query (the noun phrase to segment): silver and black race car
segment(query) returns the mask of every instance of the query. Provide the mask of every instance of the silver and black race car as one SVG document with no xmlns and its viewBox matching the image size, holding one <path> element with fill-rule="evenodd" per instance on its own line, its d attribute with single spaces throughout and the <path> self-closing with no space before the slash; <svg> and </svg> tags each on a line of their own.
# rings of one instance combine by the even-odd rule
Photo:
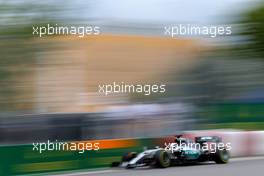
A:
<svg viewBox="0 0 264 176">
<path fill-rule="evenodd" d="M 182 164 L 204 162 L 209 161 L 213 161 L 219 164 L 223 164 L 228 163 L 230 157 L 228 148 L 221 143 L 221 148 L 215 147 L 222 142 L 221 138 L 216 136 L 206 136 L 196 137 L 194 142 L 193 140 L 186 138 L 182 138 L 181 135 L 175 137 L 175 143 L 170 143 L 164 148 L 156 147 L 158 148 L 146 150 L 140 153 L 132 152 L 127 153 L 122 157 L 121 162 L 112 163 L 112 166 L 116 166 L 118 165 L 122 167 L 129 168 L 133 168 L 147 166 L 152 166 L 157 167 L 166 168 L 170 166 Z"/>
</svg>

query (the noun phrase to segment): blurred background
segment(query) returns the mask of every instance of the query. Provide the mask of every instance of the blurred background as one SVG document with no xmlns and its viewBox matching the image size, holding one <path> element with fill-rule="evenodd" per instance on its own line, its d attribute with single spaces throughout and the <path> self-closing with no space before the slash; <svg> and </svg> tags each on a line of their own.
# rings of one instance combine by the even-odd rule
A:
<svg viewBox="0 0 264 176">
<path fill-rule="evenodd" d="M 141 151 L 143 146 L 151 145 L 156 147 L 156 138 L 190 131 L 191 136 L 213 134 L 222 136 L 234 145 L 232 157 L 264 155 L 264 30 L 264 4 L 262 0 L 205 0 L 201 1 L 189 0 L 88 0 L 55 0 L 38 1 L 34 0 L 0 0 L 0 157 L 0 175 L 11 175 L 91 168 L 108 167 L 112 161 L 118 161 L 124 152 L 133 151 Z M 97 140 L 108 139 L 104 147 L 105 140 L 101 141 L 102 151 L 88 151 L 81 155 L 73 151 L 49 151 L 44 154 L 32 151 L 32 142 Z M 164 34 L 164 27 L 180 24 L 191 24 L 201 26 L 222 25 L 232 26 L 232 35 L 215 37 L 187 35 L 171 38 Z M 125 93 L 104 95 L 98 92 L 98 85 L 112 84 L 113 82 L 131 84 L 166 84 L 166 92 L 162 94 L 154 93 L 148 96 L 138 93 Z M 33 34 L 33 26 L 45 26 L 48 24 L 62 26 L 100 26 L 100 35 L 88 35 L 82 38 L 70 35 L 54 35 L 39 37 Z M 242 164 L 242 169 L 252 171 Z M 222 133 L 214 133 L 217 129 Z"/>
<path fill-rule="evenodd" d="M 216 129 L 226 128 L 248 130 L 264 130 L 264 125 L 264 19 L 264 3 L 260 1 L 232 0 L 218 0 L 214 1 L 206 0 L 201 2 L 189 0 L 152 0 L 114 1 L 106 0 L 48 1 L 25 0 L 0 0 L 0 144 L 15 144 L 30 143 L 35 141 L 56 140 L 81 140 L 163 136 L 187 130 Z M 202 36 L 187 36 L 172 39 L 164 35 L 164 26 L 178 24 L 217 25 L 232 25 L 232 35 L 213 38 Z M 32 26 L 42 26 L 48 24 L 52 24 L 76 26 L 84 26 L 95 25 L 100 27 L 100 35 L 81 38 L 68 35 L 58 35 L 39 37 L 32 35 Z M 98 85 L 109 84 L 114 82 L 123 82 L 133 84 L 166 84 L 166 92 L 162 94 L 152 94 L 148 96 L 141 94 L 113 94 L 106 96 L 98 93 Z"/>
</svg>

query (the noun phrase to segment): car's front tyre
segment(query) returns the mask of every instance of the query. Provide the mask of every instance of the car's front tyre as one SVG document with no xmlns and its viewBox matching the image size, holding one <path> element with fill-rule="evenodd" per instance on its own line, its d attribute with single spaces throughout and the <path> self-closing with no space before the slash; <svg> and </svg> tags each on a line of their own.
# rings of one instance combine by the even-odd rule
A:
<svg viewBox="0 0 264 176">
<path fill-rule="evenodd" d="M 155 157 L 156 165 L 161 168 L 166 168 L 170 166 L 171 162 L 169 154 L 164 150 L 160 150 L 155 153 Z"/>
</svg>

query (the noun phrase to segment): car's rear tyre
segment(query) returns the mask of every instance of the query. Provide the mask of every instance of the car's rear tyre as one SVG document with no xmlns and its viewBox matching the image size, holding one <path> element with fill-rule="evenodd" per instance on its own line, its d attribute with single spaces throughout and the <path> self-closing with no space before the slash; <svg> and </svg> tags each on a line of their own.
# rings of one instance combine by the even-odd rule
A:
<svg viewBox="0 0 264 176">
<path fill-rule="evenodd" d="M 123 162 L 128 162 L 135 158 L 137 155 L 137 153 L 135 152 L 130 152 L 128 153 L 124 155 L 123 154 L 122 161 Z"/>
<path fill-rule="evenodd" d="M 230 155 L 228 151 L 224 149 L 225 150 L 218 150 L 215 155 L 214 160 L 217 164 L 224 164 L 228 163 L 230 156 Z"/>
<path fill-rule="evenodd" d="M 155 159 L 157 167 L 164 168 L 165 168 L 169 167 L 171 163 L 170 160 L 169 154 L 164 150 L 161 150 L 157 151 L 155 155 Z"/>
</svg>

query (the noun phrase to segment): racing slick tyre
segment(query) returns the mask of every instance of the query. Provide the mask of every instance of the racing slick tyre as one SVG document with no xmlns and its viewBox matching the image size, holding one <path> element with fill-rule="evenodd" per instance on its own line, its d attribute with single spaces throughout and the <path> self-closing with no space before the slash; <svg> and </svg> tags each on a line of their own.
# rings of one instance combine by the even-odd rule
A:
<svg viewBox="0 0 264 176">
<path fill-rule="evenodd" d="M 224 164 L 228 163 L 230 156 L 229 152 L 226 150 L 218 150 L 215 155 L 214 157 L 214 161 L 218 164 Z"/>
<path fill-rule="evenodd" d="M 123 154 L 122 161 L 123 162 L 128 162 L 135 158 L 137 155 L 137 153 L 135 152 L 130 152 L 128 153 L 124 155 Z"/>
<path fill-rule="evenodd" d="M 155 155 L 155 159 L 157 167 L 164 168 L 165 168 L 169 167 L 171 163 L 170 160 L 169 154 L 164 150 L 160 150 L 156 152 Z"/>
</svg>

